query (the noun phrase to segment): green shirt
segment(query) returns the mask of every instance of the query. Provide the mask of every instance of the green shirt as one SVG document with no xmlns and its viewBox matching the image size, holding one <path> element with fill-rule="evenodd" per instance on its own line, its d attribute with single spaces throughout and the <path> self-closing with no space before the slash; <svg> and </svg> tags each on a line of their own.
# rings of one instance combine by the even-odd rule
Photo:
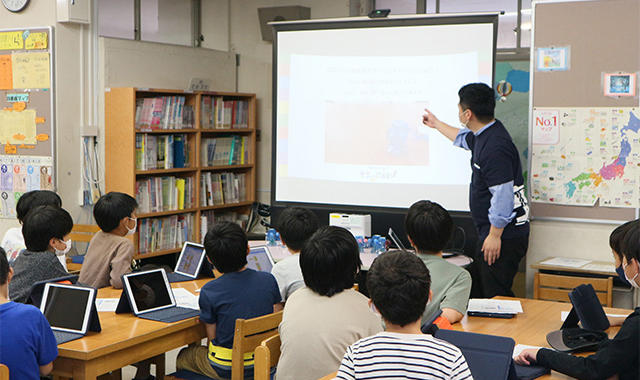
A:
<svg viewBox="0 0 640 380">
<path fill-rule="evenodd" d="M 423 321 L 427 319 L 437 311 L 443 308 L 448 308 L 456 310 L 462 314 L 466 313 L 472 282 L 469 272 L 463 268 L 449 262 L 437 255 L 418 253 L 418 257 L 423 260 L 430 273 L 431 281 L 432 299 L 427 305 L 423 317 Z"/>
</svg>

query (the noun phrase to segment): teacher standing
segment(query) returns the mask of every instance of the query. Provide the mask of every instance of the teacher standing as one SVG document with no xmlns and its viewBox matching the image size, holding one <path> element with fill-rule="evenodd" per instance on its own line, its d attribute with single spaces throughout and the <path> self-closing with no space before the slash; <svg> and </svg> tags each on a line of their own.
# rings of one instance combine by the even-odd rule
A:
<svg viewBox="0 0 640 380">
<path fill-rule="evenodd" d="M 471 151 L 471 163 L 472 173 L 469 198 L 471 214 L 479 236 L 474 263 L 480 281 L 474 280 L 474 288 L 480 290 L 483 297 L 490 298 L 497 295 L 514 296 L 511 287 L 520 261 L 526 254 L 529 236 L 528 203 L 524 193 L 524 181 L 518 151 L 503 124 L 494 117 L 495 95 L 492 88 L 482 82 L 464 85 L 459 91 L 459 119 L 465 128 L 460 129 L 444 123 L 427 109 L 423 117 L 423 123 L 428 126 L 437 130 L 453 142 L 455 146 Z"/>
</svg>

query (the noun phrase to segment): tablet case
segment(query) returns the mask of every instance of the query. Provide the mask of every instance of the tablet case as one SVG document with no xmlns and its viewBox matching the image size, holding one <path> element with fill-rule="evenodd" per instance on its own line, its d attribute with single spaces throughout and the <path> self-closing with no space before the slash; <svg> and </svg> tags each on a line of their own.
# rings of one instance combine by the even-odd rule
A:
<svg viewBox="0 0 640 380">
<path fill-rule="evenodd" d="M 592 351 L 597 349 L 598 345 L 602 342 L 608 340 L 608 335 L 601 331 L 589 330 L 576 327 L 566 328 L 548 333 L 546 338 L 549 345 L 557 351 L 566 352 Z"/>
<path fill-rule="evenodd" d="M 68 276 L 58 277 L 47 280 L 35 282 L 32 286 L 26 302 L 27 304 L 31 304 L 38 308 L 40 308 L 41 303 L 44 292 L 45 285 L 48 283 L 57 283 L 65 281 L 68 281 L 72 284 L 76 284 L 78 279 L 78 275 L 70 275 Z"/>
<path fill-rule="evenodd" d="M 610 325 L 603 308 L 591 284 L 583 284 L 573 289 L 569 294 L 569 298 L 573 306 L 571 312 L 560 329 L 577 327 L 580 320 L 583 328 L 587 330 L 602 331 L 608 329 Z"/>
</svg>

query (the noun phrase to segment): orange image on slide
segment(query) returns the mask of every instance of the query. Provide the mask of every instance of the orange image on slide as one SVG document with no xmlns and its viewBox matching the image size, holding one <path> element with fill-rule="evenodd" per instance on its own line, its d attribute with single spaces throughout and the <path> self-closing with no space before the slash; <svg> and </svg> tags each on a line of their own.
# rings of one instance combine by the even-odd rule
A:
<svg viewBox="0 0 640 380">
<path fill-rule="evenodd" d="M 419 128 L 427 128 L 420 125 L 425 102 L 393 103 L 356 104 L 327 102 L 325 106 L 326 113 L 325 140 L 325 162 L 358 165 L 387 165 L 428 166 L 429 148 L 428 138 L 426 134 L 419 133 Z"/>
<path fill-rule="evenodd" d="M 47 141 L 49 139 L 49 135 L 47 134 L 37 134 L 36 136 L 36 140 L 41 142 L 43 141 Z"/>
<path fill-rule="evenodd" d="M 22 141 L 25 140 L 26 136 L 22 134 L 14 134 L 13 137 L 16 140 Z"/>
</svg>

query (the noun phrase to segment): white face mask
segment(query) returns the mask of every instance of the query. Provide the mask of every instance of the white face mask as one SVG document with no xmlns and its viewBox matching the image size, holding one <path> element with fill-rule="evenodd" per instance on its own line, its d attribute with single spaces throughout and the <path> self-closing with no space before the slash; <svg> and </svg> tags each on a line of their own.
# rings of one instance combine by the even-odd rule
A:
<svg viewBox="0 0 640 380">
<path fill-rule="evenodd" d="M 72 243 L 71 239 L 64 241 L 65 245 L 65 248 L 66 249 L 62 250 L 55 249 L 55 254 L 58 256 L 62 256 L 69 252 L 71 248 L 72 244 Z"/>
<path fill-rule="evenodd" d="M 635 280 L 638 277 L 639 273 L 636 273 L 633 278 L 630 279 L 627 275 L 625 270 L 624 274 L 626 279 L 629 283 L 630 283 L 632 287 L 636 288 L 640 288 L 640 285 L 637 284 Z M 623 271 L 628 265 L 628 264 L 626 265 L 623 264 Z"/>
<path fill-rule="evenodd" d="M 131 235 L 135 234 L 136 229 L 137 225 L 137 218 L 129 218 L 134 221 L 134 225 L 133 229 L 129 229 L 129 227 L 125 225 L 125 226 L 127 229 L 127 235 Z"/>
</svg>

